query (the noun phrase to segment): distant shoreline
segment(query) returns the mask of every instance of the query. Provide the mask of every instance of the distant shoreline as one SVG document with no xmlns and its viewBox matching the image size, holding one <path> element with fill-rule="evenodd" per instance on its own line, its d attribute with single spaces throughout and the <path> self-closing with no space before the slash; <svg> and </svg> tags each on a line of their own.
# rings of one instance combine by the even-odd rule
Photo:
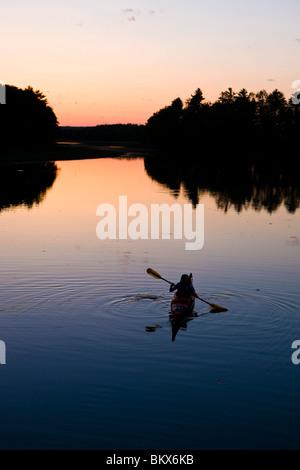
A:
<svg viewBox="0 0 300 470">
<path fill-rule="evenodd" d="M 76 142 L 64 141 L 60 141 L 47 148 L 21 149 L 12 149 L 2 150 L 0 157 L 0 164 L 40 162 L 45 161 L 56 161 L 79 160 L 106 158 L 135 158 L 148 156 L 154 152 L 150 149 L 135 142 L 102 142 L 80 141 Z"/>
</svg>

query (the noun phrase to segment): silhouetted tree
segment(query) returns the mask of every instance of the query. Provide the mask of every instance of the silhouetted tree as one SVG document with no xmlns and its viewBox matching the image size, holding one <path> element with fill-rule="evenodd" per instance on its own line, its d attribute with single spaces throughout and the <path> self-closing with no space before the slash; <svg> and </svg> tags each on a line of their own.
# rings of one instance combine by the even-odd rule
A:
<svg viewBox="0 0 300 470">
<path fill-rule="evenodd" d="M 204 97 L 201 89 L 197 88 L 194 93 L 190 98 L 186 100 L 186 105 L 183 111 L 183 127 L 182 125 L 183 133 L 182 137 L 187 146 L 190 142 L 194 142 L 194 147 L 199 147 L 204 145 L 204 141 L 206 137 L 204 132 L 207 132 L 208 120 L 207 122 L 208 117 L 207 112 L 208 105 L 204 103 Z"/>
<path fill-rule="evenodd" d="M 220 96 L 218 100 L 223 104 L 229 104 L 233 103 L 235 98 L 236 94 L 232 89 L 233 88 L 227 88 L 229 89 L 224 92 L 221 92 Z"/>
<path fill-rule="evenodd" d="M 152 142 L 159 145 L 164 146 L 165 143 L 170 146 L 176 146 L 181 134 L 181 125 L 183 104 L 180 98 L 177 98 L 172 101 L 171 105 L 161 109 L 150 117 L 147 122 L 146 129 L 146 138 L 148 142 Z"/>
<path fill-rule="evenodd" d="M 192 110 L 198 111 L 201 107 L 202 104 L 204 100 L 204 97 L 201 89 L 199 88 L 197 88 L 195 92 L 190 98 L 186 100 L 186 108 Z"/>
<path fill-rule="evenodd" d="M 58 127 L 58 122 L 53 110 L 49 105 L 45 95 L 39 90 L 34 90 L 30 86 L 24 89 L 8 85 L 6 87 L 6 104 L 0 107 L 0 116 L 1 134 L 0 147 L 18 148 L 27 147 L 37 147 L 47 145 L 54 141 Z"/>
<path fill-rule="evenodd" d="M 285 97 L 283 93 L 276 89 L 273 92 L 268 95 L 266 100 L 270 111 L 271 116 L 279 116 L 284 114 L 287 109 L 287 102 Z"/>
</svg>

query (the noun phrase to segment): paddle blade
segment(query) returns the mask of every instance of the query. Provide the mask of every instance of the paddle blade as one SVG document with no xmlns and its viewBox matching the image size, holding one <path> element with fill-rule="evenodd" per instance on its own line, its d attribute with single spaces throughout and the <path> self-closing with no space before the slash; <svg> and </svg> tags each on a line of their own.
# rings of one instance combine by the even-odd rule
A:
<svg viewBox="0 0 300 470">
<path fill-rule="evenodd" d="M 150 268 L 148 268 L 147 271 L 148 274 L 157 279 L 162 279 L 159 273 L 158 273 L 152 269 Z"/>
<path fill-rule="evenodd" d="M 212 310 L 210 311 L 217 312 L 224 312 L 229 310 L 216 304 L 209 303 L 210 306 Z"/>
</svg>

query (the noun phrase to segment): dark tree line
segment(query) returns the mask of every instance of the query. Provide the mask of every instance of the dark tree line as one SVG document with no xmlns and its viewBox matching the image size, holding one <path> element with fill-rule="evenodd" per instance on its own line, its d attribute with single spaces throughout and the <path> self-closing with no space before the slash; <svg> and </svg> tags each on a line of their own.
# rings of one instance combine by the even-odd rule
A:
<svg viewBox="0 0 300 470">
<path fill-rule="evenodd" d="M 30 148 L 47 146 L 55 141 L 58 127 L 58 122 L 55 114 L 53 110 L 49 105 L 45 96 L 40 90 L 34 90 L 30 86 L 24 89 L 19 88 L 14 86 L 6 85 L 6 104 L 0 105 L 0 119 L 1 131 L 0 148 Z"/>
<path fill-rule="evenodd" d="M 254 151 L 271 151 L 280 148 L 293 149 L 297 148 L 300 129 L 300 105 L 295 105 L 291 100 L 287 100 L 282 92 L 276 89 L 270 93 L 264 90 L 257 93 L 249 93 L 245 88 L 235 93 L 231 88 L 221 93 L 216 103 L 205 102 L 202 91 L 198 88 L 184 104 L 180 98 L 176 98 L 171 104 L 154 113 L 147 121 L 145 132 L 147 142 L 165 149 L 182 151 L 183 149 L 190 150 L 198 158 L 200 150 L 219 150 L 231 148 L 232 150 L 247 153 Z"/>
<path fill-rule="evenodd" d="M 135 124 L 112 124 L 108 125 L 103 125 L 80 127 L 71 127 L 67 126 L 59 128 L 58 137 L 59 140 L 74 141 L 94 141 L 106 143 L 109 142 L 142 142 L 144 135 L 144 126 Z"/>
</svg>

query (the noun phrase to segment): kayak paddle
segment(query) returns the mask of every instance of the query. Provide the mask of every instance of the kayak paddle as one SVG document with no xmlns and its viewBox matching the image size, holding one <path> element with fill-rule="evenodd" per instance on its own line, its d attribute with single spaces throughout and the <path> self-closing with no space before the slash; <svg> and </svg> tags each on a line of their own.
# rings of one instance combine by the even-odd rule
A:
<svg viewBox="0 0 300 470">
<path fill-rule="evenodd" d="M 197 293 L 195 296 L 195 297 L 204 302 L 208 304 L 213 309 L 211 310 L 222 311 L 227 311 L 227 309 L 218 305 L 213 303 L 209 303 L 209 302 L 199 297 Z M 147 271 L 148 274 L 157 279 L 163 280 L 168 283 L 171 284 L 172 284 L 171 282 L 164 278 L 157 272 L 150 268 L 148 268 Z"/>
<path fill-rule="evenodd" d="M 165 279 L 157 272 L 150 268 L 148 268 L 147 271 L 148 274 L 157 279 L 160 279 L 165 281 L 170 284 L 171 284 L 173 283 Z"/>
</svg>

